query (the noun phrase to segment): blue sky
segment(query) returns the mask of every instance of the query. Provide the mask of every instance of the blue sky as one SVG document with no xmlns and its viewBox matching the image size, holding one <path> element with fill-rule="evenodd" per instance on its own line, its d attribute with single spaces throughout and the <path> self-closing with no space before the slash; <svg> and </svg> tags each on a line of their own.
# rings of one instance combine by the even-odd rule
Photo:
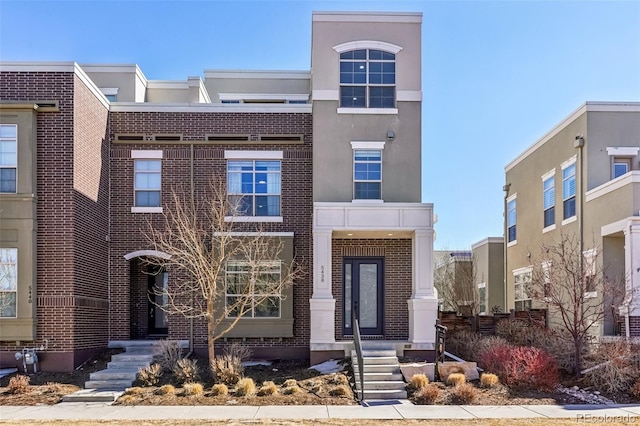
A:
<svg viewBox="0 0 640 426">
<path fill-rule="evenodd" d="M 0 1 L 0 60 L 53 60 L 86 63 L 137 63 L 149 79 L 183 79 L 193 75 L 202 75 L 204 69 L 266 69 L 309 70 L 310 61 L 311 11 L 331 10 L 382 11 L 415 11 L 423 13 L 423 202 L 433 202 L 438 215 L 436 249 L 464 249 L 487 236 L 502 236 L 504 166 L 585 101 L 640 101 L 640 1 L 306 1 L 68 1 Z"/>
</svg>

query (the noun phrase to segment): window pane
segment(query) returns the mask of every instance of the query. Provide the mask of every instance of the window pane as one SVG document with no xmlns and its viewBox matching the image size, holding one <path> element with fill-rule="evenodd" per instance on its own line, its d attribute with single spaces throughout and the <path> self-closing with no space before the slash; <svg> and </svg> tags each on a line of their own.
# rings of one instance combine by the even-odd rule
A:
<svg viewBox="0 0 640 426">
<path fill-rule="evenodd" d="M 563 202 L 563 219 L 566 219 L 575 216 L 576 214 L 575 197 L 571 197 Z"/>
<path fill-rule="evenodd" d="M 628 172 L 628 164 L 624 163 L 614 163 L 614 176 L 612 177 L 616 178 L 625 174 Z"/>
<path fill-rule="evenodd" d="M 355 150 L 354 155 L 355 160 L 358 161 L 380 161 L 381 159 L 381 151 L 379 150 Z"/>
<path fill-rule="evenodd" d="M 280 317 L 280 297 L 269 297 L 255 305 L 254 314 L 255 317 Z"/>
<path fill-rule="evenodd" d="M 346 263 L 344 266 L 344 324 L 346 328 L 351 328 L 352 312 L 352 302 L 351 273 L 351 263 Z"/>
<path fill-rule="evenodd" d="M 161 161 L 159 160 L 135 160 L 134 164 L 135 168 L 135 171 L 160 171 L 161 169 Z"/>
<path fill-rule="evenodd" d="M 16 193 L 16 168 L 4 168 L 0 170 L 0 192 L 5 193 Z"/>
<path fill-rule="evenodd" d="M 280 196 L 256 196 L 256 216 L 279 216 L 280 214 L 279 206 L 280 206 Z"/>
<path fill-rule="evenodd" d="M 231 215 L 249 216 L 253 215 L 253 196 L 229 196 L 229 202 L 231 211 L 228 213 Z"/>
<path fill-rule="evenodd" d="M 15 318 L 17 315 L 17 303 L 16 299 L 17 293 L 15 292 L 0 292 L 0 317 L 11 318 Z"/>
<path fill-rule="evenodd" d="M 238 171 L 253 170 L 253 162 L 251 161 L 228 161 L 227 166 L 228 171 Z"/>
<path fill-rule="evenodd" d="M 515 241 L 516 239 L 516 227 L 515 225 L 508 227 L 508 242 Z"/>
<path fill-rule="evenodd" d="M 355 182 L 354 186 L 355 188 L 355 199 L 380 199 L 380 183 L 376 182 Z"/>
<path fill-rule="evenodd" d="M 16 138 L 17 136 L 17 125 L 12 125 L 2 124 L 4 125 L 0 125 L 0 137 L 3 138 Z"/>
<path fill-rule="evenodd" d="M 370 87 L 370 96 L 369 107 L 374 108 L 391 108 L 395 106 L 394 87 Z"/>
<path fill-rule="evenodd" d="M 160 207 L 160 191 L 135 191 L 135 206 L 140 207 Z"/>
<path fill-rule="evenodd" d="M 516 221 L 516 200 L 510 200 L 512 201 L 508 202 L 507 209 L 507 222 L 508 226 L 515 225 Z"/>
<path fill-rule="evenodd" d="M 256 161 L 255 164 L 255 170 L 258 171 L 280 171 L 280 162 L 278 161 Z"/>
<path fill-rule="evenodd" d="M 344 52 L 340 54 L 340 59 L 366 59 L 366 52 L 365 48 L 360 50 L 355 50 L 347 52 Z"/>
<path fill-rule="evenodd" d="M 233 173 L 229 172 L 227 176 L 227 192 L 230 194 L 240 194 L 242 186 L 241 185 L 241 179 L 242 175 L 239 173 Z"/>
<path fill-rule="evenodd" d="M 554 224 L 555 222 L 555 207 L 550 207 L 544 211 L 544 226 L 545 228 Z"/>
<path fill-rule="evenodd" d="M 360 87 L 344 86 L 340 88 L 341 92 L 341 107 L 347 107 L 364 108 L 366 105 L 366 97 L 365 99 L 366 87 Z"/>
</svg>

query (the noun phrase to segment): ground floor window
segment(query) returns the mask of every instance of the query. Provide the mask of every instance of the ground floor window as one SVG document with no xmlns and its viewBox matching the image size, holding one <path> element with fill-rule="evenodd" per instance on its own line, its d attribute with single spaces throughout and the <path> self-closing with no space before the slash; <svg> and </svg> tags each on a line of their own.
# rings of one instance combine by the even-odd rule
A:
<svg viewBox="0 0 640 426">
<path fill-rule="evenodd" d="M 281 260 L 260 262 L 256 265 L 245 261 L 227 261 L 225 272 L 226 292 L 226 308 L 228 317 L 237 317 L 241 311 L 244 318 L 279 318 L 281 314 L 281 303 L 282 297 L 280 293 L 281 269 Z"/>
<path fill-rule="evenodd" d="M 0 248 L 0 317 L 11 318 L 15 318 L 17 315 L 17 248 Z"/>
<path fill-rule="evenodd" d="M 532 308 L 532 272 L 529 268 L 529 270 L 519 272 L 514 274 L 515 300 L 515 310 L 520 311 L 527 310 Z"/>
</svg>

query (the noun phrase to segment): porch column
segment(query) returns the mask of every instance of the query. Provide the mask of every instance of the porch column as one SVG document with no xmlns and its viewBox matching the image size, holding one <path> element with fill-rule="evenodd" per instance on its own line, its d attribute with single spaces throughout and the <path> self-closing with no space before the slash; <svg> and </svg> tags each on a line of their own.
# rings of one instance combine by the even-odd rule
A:
<svg viewBox="0 0 640 426">
<path fill-rule="evenodd" d="M 433 248 L 433 230 L 415 230 L 412 245 L 412 265 L 413 269 L 412 296 L 408 302 L 409 314 L 409 341 L 418 344 L 425 344 L 425 349 L 434 349 L 430 346 L 435 345 L 435 322 L 437 315 L 438 302 L 433 290 L 433 262 L 432 258 Z"/>
<path fill-rule="evenodd" d="M 332 242 L 332 230 L 323 229 L 319 230 L 315 229 L 313 235 L 313 292 L 310 301 L 310 343 L 335 343 L 335 300 L 332 296 L 332 273 L 331 264 Z"/>
<path fill-rule="evenodd" d="M 640 224 L 640 218 L 632 217 L 628 219 L 627 225 L 624 230 L 625 240 L 625 275 L 627 278 L 626 289 L 627 293 L 625 299 L 628 303 L 627 316 L 640 316 Z"/>
</svg>

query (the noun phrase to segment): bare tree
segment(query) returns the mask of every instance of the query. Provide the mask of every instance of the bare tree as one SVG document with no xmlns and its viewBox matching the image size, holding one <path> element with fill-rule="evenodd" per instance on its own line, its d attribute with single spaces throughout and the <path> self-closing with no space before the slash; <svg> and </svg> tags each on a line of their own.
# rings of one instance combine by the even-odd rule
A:
<svg viewBox="0 0 640 426">
<path fill-rule="evenodd" d="M 443 310 L 450 310 L 469 315 L 475 315 L 479 313 L 481 304 L 476 280 L 477 276 L 477 266 L 473 255 L 468 251 L 450 251 L 435 265 L 434 272 L 434 285 L 438 291 L 438 297 L 442 300 Z"/>
<path fill-rule="evenodd" d="M 151 257 L 146 260 L 150 265 L 170 271 L 176 276 L 166 287 L 156 287 L 156 294 L 162 302 L 161 309 L 171 315 L 180 315 L 188 319 L 203 318 L 207 321 L 208 352 L 210 364 L 215 360 L 214 343 L 233 329 L 243 316 L 256 312 L 264 316 L 277 311 L 283 296 L 283 290 L 292 284 L 302 273 L 301 266 L 295 260 L 287 264 L 280 259 L 285 244 L 279 238 L 266 235 L 260 228 L 239 220 L 243 200 L 233 196 L 228 196 L 224 182 L 212 181 L 210 185 L 210 194 L 197 202 L 192 197 L 180 195 L 186 193 L 173 189 L 171 196 L 171 203 L 164 213 L 164 222 L 161 227 L 150 224 L 146 237 L 155 250 L 167 254 L 167 258 Z"/>
<path fill-rule="evenodd" d="M 574 352 L 574 373 L 578 378 L 581 374 L 584 353 L 590 337 L 609 314 L 611 307 L 620 305 L 624 299 L 624 280 L 610 278 L 605 275 L 606 266 L 599 259 L 601 252 L 594 244 L 592 249 L 583 250 L 579 240 L 574 236 L 562 233 L 558 241 L 542 245 L 539 259 L 533 262 L 532 281 L 532 299 L 547 304 L 551 324 L 556 325 L 565 332 L 572 345 Z"/>
</svg>

